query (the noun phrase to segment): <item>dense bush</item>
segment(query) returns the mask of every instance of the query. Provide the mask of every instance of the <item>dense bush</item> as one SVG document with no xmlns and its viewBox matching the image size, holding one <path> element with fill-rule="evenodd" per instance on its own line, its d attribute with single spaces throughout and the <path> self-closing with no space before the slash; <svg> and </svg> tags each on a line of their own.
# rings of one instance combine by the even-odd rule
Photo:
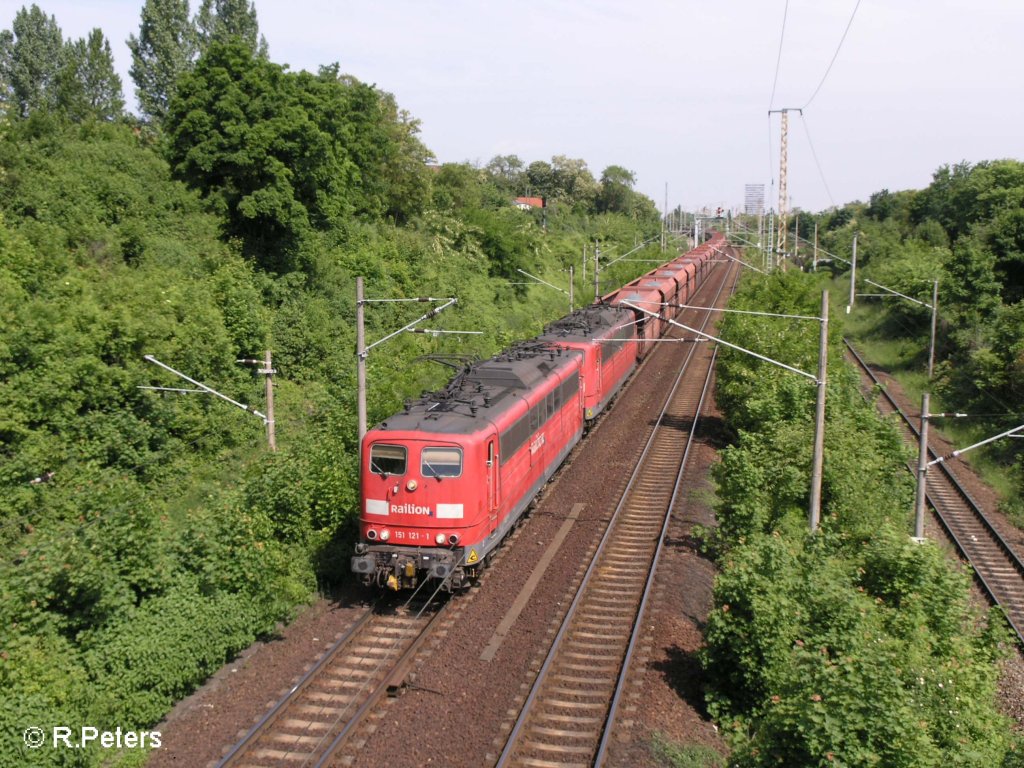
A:
<svg viewBox="0 0 1024 768">
<path fill-rule="evenodd" d="M 830 356 L 821 529 L 812 536 L 806 531 L 815 388 L 812 383 L 736 352 L 723 353 L 719 373 L 720 400 L 738 433 L 715 471 L 720 493 L 719 528 L 713 539 L 723 569 L 716 582 L 703 659 L 707 676 L 709 712 L 720 722 L 733 750 L 732 763 L 739 766 L 994 766 L 1012 752 L 1008 721 L 995 709 L 998 647 L 1005 631 L 1000 618 L 979 616 L 970 606 L 968 577 L 951 564 L 938 546 L 912 543 L 908 536 L 912 495 L 904 451 L 894 428 L 878 419 L 860 395 L 833 342 Z M 815 370 L 817 327 L 801 328 L 789 321 L 731 315 L 723 324 L 723 337 L 805 370 Z M 806 275 L 791 273 L 748 281 L 733 306 L 787 314 L 816 315 L 820 284 Z"/>
</svg>

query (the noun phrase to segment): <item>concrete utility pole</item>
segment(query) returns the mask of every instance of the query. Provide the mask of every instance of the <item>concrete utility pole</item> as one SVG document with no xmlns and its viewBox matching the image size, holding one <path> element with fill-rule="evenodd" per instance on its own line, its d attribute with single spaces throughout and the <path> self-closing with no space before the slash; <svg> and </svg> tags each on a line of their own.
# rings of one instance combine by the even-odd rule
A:
<svg viewBox="0 0 1024 768">
<path fill-rule="evenodd" d="M 797 213 L 795 217 L 794 234 L 794 258 L 798 260 L 799 254 L 799 245 L 800 241 L 799 228 L 799 214 Z"/>
<path fill-rule="evenodd" d="M 814 239 L 813 262 L 813 271 L 816 272 L 817 270 L 818 252 L 818 224 L 816 220 L 814 230 Z"/>
<path fill-rule="evenodd" d="M 595 304 L 600 298 L 599 275 L 599 258 L 600 254 L 599 243 L 595 239 L 594 256 L 594 298 Z"/>
<path fill-rule="evenodd" d="M 822 478 L 823 474 L 823 453 L 825 418 L 825 404 L 827 377 L 828 305 L 828 290 L 822 292 L 818 377 L 816 381 L 817 393 L 815 428 L 812 466 L 811 493 L 809 513 L 810 530 L 813 532 L 817 530 L 820 520 Z"/>
<path fill-rule="evenodd" d="M 665 186 L 664 213 L 662 224 L 661 241 L 661 252 L 664 253 L 667 248 L 667 231 L 669 217 L 668 204 L 668 184 L 666 181 Z"/>
<path fill-rule="evenodd" d="M 857 253 L 857 233 L 855 233 L 853 239 L 852 250 L 851 273 L 850 279 L 849 300 L 846 309 L 847 315 L 851 312 L 855 299 L 855 283 L 856 275 Z"/>
<path fill-rule="evenodd" d="M 784 108 L 777 110 L 769 110 L 769 115 L 776 113 L 781 113 L 780 173 L 779 202 L 779 231 L 778 248 L 781 253 L 785 253 L 786 245 L 786 234 L 788 205 L 787 186 L 788 156 L 788 111 L 796 111 L 802 115 L 802 109 L 796 108 Z"/>
<path fill-rule="evenodd" d="M 922 402 L 919 434 L 920 438 L 915 505 L 915 530 L 914 537 L 919 540 L 923 539 L 924 512 L 926 501 L 926 476 L 928 465 L 928 426 L 929 422 L 928 415 L 930 394 L 925 391 L 922 395 Z"/>
<path fill-rule="evenodd" d="M 367 403 L 366 358 L 365 341 L 364 286 L 363 279 L 360 275 L 356 280 L 356 345 L 357 367 L 357 391 L 358 431 L 359 444 L 361 452 L 361 441 L 367 430 Z"/>
<path fill-rule="evenodd" d="M 482 331 L 467 331 L 424 329 L 415 327 L 420 323 L 434 317 L 444 310 L 457 303 L 457 298 L 453 297 L 444 298 L 424 297 L 389 299 L 365 299 L 363 291 L 363 277 L 356 277 L 356 284 L 356 332 L 358 428 L 360 445 L 367 431 L 367 407 L 366 360 L 371 350 L 378 346 L 403 333 L 418 333 L 436 336 L 444 334 L 465 334 L 480 335 Z M 368 345 L 365 342 L 364 317 L 364 306 L 369 303 L 403 303 L 405 302 L 435 303 L 440 305 L 434 307 L 420 317 L 399 329 Z"/>
<path fill-rule="evenodd" d="M 267 419 L 267 430 L 269 447 L 272 451 L 276 451 L 276 430 L 274 412 L 273 375 L 276 371 L 272 367 L 271 350 L 265 350 L 264 368 L 257 371 L 265 376 Z"/>
<path fill-rule="evenodd" d="M 930 331 L 930 340 L 928 370 L 928 379 L 931 380 L 933 376 L 935 353 L 936 332 L 937 326 L 938 298 L 938 290 L 939 282 L 936 278 L 933 283 L 933 299 L 931 307 L 932 311 Z"/>
<path fill-rule="evenodd" d="M 265 418 L 267 430 L 268 445 L 271 451 L 276 451 L 276 432 L 274 412 L 274 400 L 272 375 L 277 372 L 272 366 L 271 350 L 267 349 L 263 359 L 240 359 L 235 362 L 251 365 L 258 365 L 263 367 L 257 369 L 257 373 L 265 376 L 265 395 L 267 412 Z"/>
</svg>

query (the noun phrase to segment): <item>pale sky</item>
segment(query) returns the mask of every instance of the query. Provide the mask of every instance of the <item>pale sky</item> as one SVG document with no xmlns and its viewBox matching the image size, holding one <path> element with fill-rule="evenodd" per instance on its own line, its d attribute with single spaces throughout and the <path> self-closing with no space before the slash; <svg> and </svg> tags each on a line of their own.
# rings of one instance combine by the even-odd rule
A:
<svg viewBox="0 0 1024 768">
<path fill-rule="evenodd" d="M 814 211 L 868 197 L 875 191 L 925 187 L 940 165 L 1006 158 L 1024 160 L 1024 0 L 861 0 L 842 48 L 819 92 L 811 99 L 831 60 L 858 0 L 788 0 L 754 0 L 547 0 L 518 3 L 459 0 L 256 0 L 257 15 L 273 61 L 301 70 L 338 62 L 342 70 L 395 95 L 400 106 L 422 121 L 421 138 L 441 162 L 485 163 L 496 154 L 516 154 L 527 163 L 561 154 L 584 159 L 596 178 L 608 164 L 622 165 L 636 173 L 637 188 L 663 207 L 667 183 L 669 207 L 741 207 L 745 183 L 764 183 L 769 205 L 778 205 L 780 121 L 768 109 L 806 107 L 803 117 L 790 113 L 788 189 L 791 205 Z M 44 12 L 55 15 L 65 37 L 82 37 L 99 25 L 111 43 L 129 105 L 135 105 L 127 37 L 138 32 L 142 0 L 36 0 Z M 21 2 L 0 0 L 0 25 L 8 29 Z M 782 36 L 777 85 L 771 96 Z"/>
</svg>

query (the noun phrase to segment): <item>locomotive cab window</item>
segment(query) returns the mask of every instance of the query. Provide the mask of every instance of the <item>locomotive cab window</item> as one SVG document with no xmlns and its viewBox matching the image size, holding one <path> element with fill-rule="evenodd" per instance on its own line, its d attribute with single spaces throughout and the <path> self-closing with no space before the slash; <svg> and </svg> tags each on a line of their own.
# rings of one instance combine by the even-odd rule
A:
<svg viewBox="0 0 1024 768">
<path fill-rule="evenodd" d="M 458 448 L 442 447 L 429 447 L 422 450 L 421 459 L 421 470 L 423 477 L 459 477 L 462 473 L 462 450 Z"/>
<path fill-rule="evenodd" d="M 403 446 L 376 444 L 371 447 L 370 454 L 370 469 L 372 473 L 384 476 L 395 475 L 404 475 L 406 471 L 407 457 L 407 449 Z"/>
</svg>

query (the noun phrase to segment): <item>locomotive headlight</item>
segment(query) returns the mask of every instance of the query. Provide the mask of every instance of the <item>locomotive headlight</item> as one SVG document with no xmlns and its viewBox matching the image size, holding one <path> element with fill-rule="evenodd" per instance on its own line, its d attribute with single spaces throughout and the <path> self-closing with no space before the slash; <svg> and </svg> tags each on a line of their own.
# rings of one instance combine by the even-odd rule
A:
<svg viewBox="0 0 1024 768">
<path fill-rule="evenodd" d="M 383 529 L 379 535 L 381 541 L 388 541 L 390 537 L 390 533 L 388 529 Z"/>
<path fill-rule="evenodd" d="M 415 479 L 410 479 L 407 483 L 406 487 L 409 492 L 415 491 L 419 485 Z"/>
<path fill-rule="evenodd" d="M 458 534 L 453 534 L 448 537 L 448 543 L 452 546 L 457 545 L 460 539 Z"/>
<path fill-rule="evenodd" d="M 367 530 L 366 534 L 366 538 L 371 541 L 376 540 L 378 535 L 375 529 L 372 528 Z"/>
<path fill-rule="evenodd" d="M 445 543 L 446 538 L 444 533 L 438 533 L 435 538 L 436 544 L 441 545 Z"/>
</svg>

